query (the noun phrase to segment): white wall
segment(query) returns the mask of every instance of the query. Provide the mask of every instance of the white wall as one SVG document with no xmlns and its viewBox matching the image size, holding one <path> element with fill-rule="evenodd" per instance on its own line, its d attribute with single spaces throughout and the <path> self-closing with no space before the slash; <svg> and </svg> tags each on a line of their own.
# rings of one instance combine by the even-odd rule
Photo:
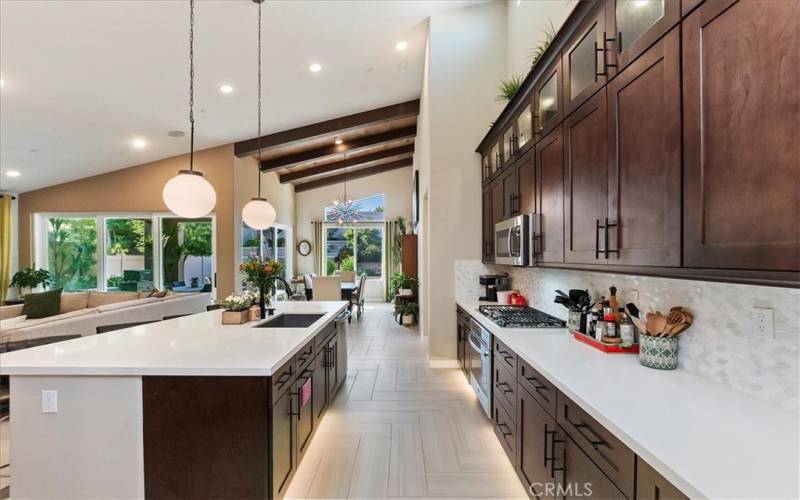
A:
<svg viewBox="0 0 800 500">
<path fill-rule="evenodd" d="M 348 181 L 347 186 L 348 197 L 356 200 L 383 193 L 385 197 L 384 215 L 387 220 L 392 220 L 398 217 L 411 218 L 412 168 L 402 168 L 372 176 Z M 315 189 L 296 193 L 296 210 L 295 235 L 296 241 L 307 240 L 313 244 L 313 235 L 312 220 L 321 220 L 324 215 L 324 208 L 331 205 L 334 199 L 342 196 L 343 184 L 335 184 Z M 313 249 L 311 255 L 304 257 L 296 253 L 296 270 L 297 274 L 314 272 L 313 253 L 318 249 Z M 367 287 L 369 299 L 382 297 L 382 282 Z"/>
<path fill-rule="evenodd" d="M 551 20 L 556 29 L 560 27 L 576 4 L 576 0 L 507 0 L 507 37 L 506 70 L 507 74 L 519 73 L 525 75 L 531 67 L 529 56 L 531 47 L 544 38 L 544 31 Z"/>
<path fill-rule="evenodd" d="M 241 214 L 243 206 L 252 198 L 257 196 L 257 187 L 258 179 L 257 160 L 254 156 L 244 158 L 234 158 L 234 229 L 233 233 L 234 241 L 234 291 L 241 291 L 241 275 L 238 270 L 241 263 L 241 231 L 242 221 Z M 276 222 L 291 227 L 295 226 L 295 203 L 294 188 L 292 184 L 280 184 L 277 173 L 263 173 L 262 178 L 262 196 L 272 204 L 276 211 Z M 293 241 L 288 242 L 289 249 L 294 249 L 298 240 L 296 230 L 293 236 Z M 294 260 L 292 274 L 297 274 L 297 267 L 296 260 Z"/>
<path fill-rule="evenodd" d="M 481 184 L 479 160 L 474 150 L 503 106 L 495 100 L 497 81 L 504 72 L 506 56 L 506 5 L 501 2 L 493 2 L 433 15 L 429 20 L 428 52 L 424 76 L 416 159 L 421 175 L 421 191 L 428 196 L 427 219 L 423 221 L 424 237 L 423 250 L 424 268 L 422 320 L 424 329 L 429 337 L 429 356 L 432 362 L 455 359 L 456 353 L 453 276 L 454 262 L 460 259 L 480 259 Z"/>
</svg>

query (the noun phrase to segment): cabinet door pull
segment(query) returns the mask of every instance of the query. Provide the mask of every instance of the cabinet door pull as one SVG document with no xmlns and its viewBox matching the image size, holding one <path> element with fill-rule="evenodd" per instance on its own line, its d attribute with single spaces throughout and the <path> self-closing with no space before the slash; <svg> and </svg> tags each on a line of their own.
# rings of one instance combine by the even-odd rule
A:
<svg viewBox="0 0 800 500">
<path fill-rule="evenodd" d="M 607 216 L 604 221 L 605 223 L 603 227 L 604 231 L 605 246 L 604 253 L 605 258 L 608 260 L 609 254 L 615 254 L 619 257 L 619 249 L 613 250 L 609 250 L 609 241 L 610 243 L 609 234 L 609 228 L 618 228 L 618 223 L 610 223 Z"/>
<path fill-rule="evenodd" d="M 295 392 L 288 392 L 289 400 L 289 411 L 286 413 L 290 416 L 296 416 L 299 422 L 301 418 L 300 407 L 300 391 Z M 297 412 L 294 412 L 292 406 L 293 397 L 297 397 Z"/>
<path fill-rule="evenodd" d="M 548 456 L 549 445 L 548 444 L 548 439 L 552 433 L 555 438 L 555 431 L 548 430 L 548 425 L 549 424 L 545 423 L 544 428 L 544 445 L 543 449 L 544 453 L 544 467 L 547 468 L 548 464 L 554 457 Z"/>
<path fill-rule="evenodd" d="M 600 224 L 600 220 L 596 218 L 595 245 L 595 259 L 599 259 L 600 250 L 599 247 L 599 236 L 601 227 Z"/>
<path fill-rule="evenodd" d="M 551 451 L 552 459 L 550 472 L 551 478 L 555 478 L 555 472 L 564 472 L 566 463 L 566 447 L 563 448 L 560 467 L 556 467 L 555 452 L 555 445 L 565 443 L 565 439 L 556 439 L 557 431 L 553 431 L 553 437 L 551 441 Z"/>
<path fill-rule="evenodd" d="M 600 446 L 608 446 L 608 444 L 602 439 L 596 436 L 593 430 L 586 423 L 573 424 L 573 425 L 581 436 L 589 442 L 596 451 Z M 590 431 L 588 433 L 583 431 L 582 429 L 587 429 Z M 590 432 L 592 436 L 589 435 Z"/>
<path fill-rule="evenodd" d="M 597 58 L 595 55 L 595 60 L 596 76 L 608 76 L 607 68 L 612 67 L 616 68 L 618 65 L 608 63 L 606 55 L 608 50 L 607 46 L 609 42 L 615 42 L 617 38 L 608 38 L 606 33 L 604 30 L 603 35 L 603 47 L 598 49 L 596 41 L 595 44 L 595 52 L 602 52 L 603 62 L 602 60 L 603 70 L 600 72 L 597 71 Z"/>
</svg>

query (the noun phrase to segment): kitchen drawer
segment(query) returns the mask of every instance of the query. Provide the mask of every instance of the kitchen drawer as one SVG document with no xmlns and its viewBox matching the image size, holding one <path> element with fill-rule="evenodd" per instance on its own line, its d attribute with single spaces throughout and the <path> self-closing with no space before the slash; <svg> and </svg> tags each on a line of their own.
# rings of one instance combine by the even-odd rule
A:
<svg viewBox="0 0 800 500">
<path fill-rule="evenodd" d="M 498 339 L 493 336 L 494 343 L 493 350 L 496 362 L 500 362 L 513 373 L 516 373 L 517 367 L 517 357 L 515 353 Z"/>
<path fill-rule="evenodd" d="M 315 346 L 317 351 L 321 351 L 323 346 L 332 336 L 336 334 L 336 327 L 334 322 L 329 323 L 323 330 L 315 336 Z"/>
<path fill-rule="evenodd" d="M 311 339 L 295 356 L 296 373 L 302 372 L 313 360 L 317 351 L 315 348 L 315 341 Z"/>
<path fill-rule="evenodd" d="M 520 358 L 518 361 L 518 383 L 526 388 L 530 393 L 549 414 L 554 417 L 556 416 L 557 402 L 557 391 L 554 385 L 551 383 L 537 371 L 532 368 L 529 364 Z"/>
<path fill-rule="evenodd" d="M 656 471 L 640 457 L 637 457 L 637 473 L 636 496 L 637 500 L 687 500 L 689 498 Z"/>
<path fill-rule="evenodd" d="M 295 366 L 294 359 L 284 364 L 284 365 L 271 376 L 272 402 L 274 405 L 284 393 L 292 386 L 295 376 Z"/>
<path fill-rule="evenodd" d="M 493 399 L 492 411 L 494 426 L 494 430 L 503 448 L 512 464 L 515 464 L 516 450 L 516 424 L 513 418 L 511 418 L 509 412 L 499 403 L 497 398 Z"/>
<path fill-rule="evenodd" d="M 517 380 L 513 372 L 506 368 L 504 363 L 495 354 L 493 365 L 493 393 L 495 399 L 500 399 L 502 403 L 510 415 L 516 415 Z"/>
<path fill-rule="evenodd" d="M 558 405 L 557 414 L 557 422 L 573 440 L 628 498 L 634 498 L 635 482 L 635 454 L 609 431 L 590 416 L 576 404 L 558 391 L 557 400 Z"/>
</svg>

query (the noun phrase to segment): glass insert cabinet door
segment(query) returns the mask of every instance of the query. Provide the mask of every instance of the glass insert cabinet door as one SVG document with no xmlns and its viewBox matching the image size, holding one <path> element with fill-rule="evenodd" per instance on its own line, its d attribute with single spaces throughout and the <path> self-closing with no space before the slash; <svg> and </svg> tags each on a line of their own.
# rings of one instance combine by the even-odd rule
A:
<svg viewBox="0 0 800 500">
<path fill-rule="evenodd" d="M 539 93 L 538 99 L 539 119 L 538 130 L 543 130 L 552 120 L 557 118 L 558 114 L 558 82 L 557 73 L 554 73 L 546 83 L 542 87 Z"/>
<path fill-rule="evenodd" d="M 499 144 L 495 144 L 490 151 L 489 157 L 491 174 L 495 172 L 499 169 L 500 165 L 500 148 Z"/>
<path fill-rule="evenodd" d="M 660 19 L 664 16 L 665 0 L 618 0 L 616 3 L 615 15 L 616 19 L 617 33 L 618 51 L 623 52 L 629 48 L 634 41 L 635 41 Z"/>
<path fill-rule="evenodd" d="M 590 85 L 596 82 L 597 72 L 597 59 L 596 52 L 598 27 L 595 24 L 584 36 L 569 55 L 570 67 L 570 98 L 573 98 Z"/>
<path fill-rule="evenodd" d="M 507 129 L 503 134 L 503 161 L 506 162 L 510 160 L 515 152 L 514 143 L 514 135 L 513 126 Z"/>
<path fill-rule="evenodd" d="M 533 114 L 531 108 L 527 105 L 517 119 L 517 125 L 518 137 L 517 142 L 520 149 L 532 139 L 533 133 Z"/>
</svg>

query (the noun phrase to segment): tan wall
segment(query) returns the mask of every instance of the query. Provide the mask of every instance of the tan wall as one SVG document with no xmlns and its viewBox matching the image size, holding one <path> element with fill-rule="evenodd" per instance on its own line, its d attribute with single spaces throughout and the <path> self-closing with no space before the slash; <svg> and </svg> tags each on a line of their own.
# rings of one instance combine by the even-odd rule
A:
<svg viewBox="0 0 800 500">
<path fill-rule="evenodd" d="M 180 170 L 188 168 L 188 155 L 183 155 L 21 194 L 19 198 L 19 227 L 20 267 L 29 266 L 33 255 L 33 241 L 31 233 L 33 213 L 45 212 L 168 212 L 162 198 L 162 189 L 165 183 Z M 227 145 L 195 153 L 195 168 L 203 172 L 216 191 L 217 203 L 214 211 L 216 215 L 216 252 L 218 296 L 225 296 L 234 290 L 234 168 L 233 145 Z"/>
</svg>

